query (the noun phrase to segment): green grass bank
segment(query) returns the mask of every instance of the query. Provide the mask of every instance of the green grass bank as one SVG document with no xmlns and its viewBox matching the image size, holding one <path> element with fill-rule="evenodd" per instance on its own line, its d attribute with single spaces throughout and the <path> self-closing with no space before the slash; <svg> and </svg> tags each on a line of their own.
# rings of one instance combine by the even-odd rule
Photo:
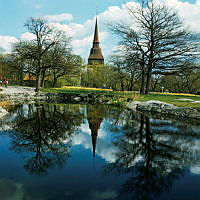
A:
<svg viewBox="0 0 200 200">
<path fill-rule="evenodd" d="M 114 101 L 119 104 L 121 103 L 122 104 L 128 100 L 131 101 L 131 100 L 136 101 L 148 101 L 152 100 L 165 102 L 171 104 L 181 107 L 191 107 L 195 108 L 196 107 L 200 108 L 200 95 L 196 95 L 179 93 L 151 93 L 147 95 L 141 95 L 137 92 L 132 91 L 134 92 L 124 91 L 125 92 L 119 91 L 108 91 L 92 88 L 94 89 L 80 88 L 72 88 L 68 87 L 70 88 L 45 88 L 41 89 L 42 92 L 55 93 L 61 93 L 78 94 L 83 93 L 85 94 L 90 93 L 108 96 L 112 96 L 113 100 Z"/>
</svg>

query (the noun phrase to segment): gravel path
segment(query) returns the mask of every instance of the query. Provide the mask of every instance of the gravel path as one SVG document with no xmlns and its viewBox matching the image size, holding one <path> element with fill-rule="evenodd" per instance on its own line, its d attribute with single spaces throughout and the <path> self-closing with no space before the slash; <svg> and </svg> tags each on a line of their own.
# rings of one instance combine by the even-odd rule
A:
<svg viewBox="0 0 200 200">
<path fill-rule="evenodd" d="M 27 94 L 34 95 L 35 93 L 35 88 L 22 86 L 10 86 L 6 87 L 0 87 L 2 90 L 1 92 L 0 90 L 0 94 L 10 94 L 8 95 L 17 94 L 15 93 L 20 94 Z"/>
</svg>

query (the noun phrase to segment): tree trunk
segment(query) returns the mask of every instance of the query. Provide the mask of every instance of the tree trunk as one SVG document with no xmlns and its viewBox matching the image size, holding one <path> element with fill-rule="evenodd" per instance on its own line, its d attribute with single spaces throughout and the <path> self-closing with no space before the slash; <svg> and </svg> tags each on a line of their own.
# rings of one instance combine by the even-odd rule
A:
<svg viewBox="0 0 200 200">
<path fill-rule="evenodd" d="M 155 92 L 158 82 L 158 80 L 154 80 L 156 81 L 154 82 L 152 87 L 152 91 Z"/>
<path fill-rule="evenodd" d="M 52 87 L 54 88 L 56 86 L 57 80 L 55 72 L 54 75 L 53 83 Z"/>
<path fill-rule="evenodd" d="M 45 70 L 46 69 L 42 70 L 42 74 L 41 85 L 42 89 L 44 87 L 45 79 Z"/>
<path fill-rule="evenodd" d="M 38 92 L 40 90 L 41 82 L 42 69 L 41 68 L 41 62 L 39 58 L 37 61 L 38 67 L 37 80 L 36 87 L 35 91 Z"/>
<path fill-rule="evenodd" d="M 134 79 L 132 75 L 130 81 L 130 82 L 128 90 L 131 91 L 133 91 L 134 81 Z"/>
<path fill-rule="evenodd" d="M 20 85 L 23 85 L 23 72 L 22 71 L 18 72 L 20 73 Z"/>
<path fill-rule="evenodd" d="M 147 76 L 146 85 L 145 90 L 145 94 L 148 94 L 149 92 L 150 85 L 151 77 L 151 70 L 152 72 L 151 67 L 148 67 Z"/>
<path fill-rule="evenodd" d="M 129 85 L 128 91 L 133 91 L 133 82 L 131 82 L 130 87 Z"/>
<path fill-rule="evenodd" d="M 122 78 L 121 81 L 121 90 L 124 91 L 124 84 Z"/>
<path fill-rule="evenodd" d="M 144 94 L 144 90 L 145 80 L 145 71 L 143 67 L 142 72 L 141 76 L 142 74 L 141 80 L 140 93 L 140 94 Z"/>
<path fill-rule="evenodd" d="M 42 74 L 41 73 L 41 69 L 40 69 L 37 75 L 37 80 L 36 87 L 35 91 L 38 92 L 40 90 L 41 82 L 41 78 Z"/>
</svg>

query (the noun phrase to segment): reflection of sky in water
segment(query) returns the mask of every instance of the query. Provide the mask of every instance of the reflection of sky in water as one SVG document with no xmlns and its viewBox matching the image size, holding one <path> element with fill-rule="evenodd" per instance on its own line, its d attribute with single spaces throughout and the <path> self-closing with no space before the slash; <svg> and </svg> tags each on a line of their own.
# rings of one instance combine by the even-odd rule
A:
<svg viewBox="0 0 200 200">
<path fill-rule="evenodd" d="M 112 143 L 114 138 L 116 135 L 109 130 L 107 126 L 109 122 L 104 120 L 101 124 L 100 128 L 98 131 L 98 135 L 96 151 L 96 155 L 100 156 L 101 158 L 105 159 L 106 162 L 113 162 L 116 160 L 115 155 L 118 152 L 118 148 Z M 78 134 L 73 137 L 73 145 L 82 145 L 85 149 L 89 149 L 91 152 L 91 156 L 93 150 L 92 148 L 91 131 L 88 123 L 86 119 L 83 124 L 82 123 L 79 129 Z M 172 122 L 168 120 L 156 120 L 152 119 L 152 123 L 157 123 L 161 122 L 161 124 L 168 124 L 168 126 L 164 125 L 160 127 L 156 127 L 155 129 L 160 131 L 167 130 L 171 132 L 172 133 L 180 132 L 179 134 L 183 133 L 176 127 L 174 127 Z M 197 138 L 192 139 L 193 141 L 193 145 L 192 146 L 188 146 L 186 145 L 191 145 L 191 143 L 187 144 L 188 143 L 185 143 L 182 137 L 180 140 L 183 140 L 179 142 L 184 151 L 184 147 L 191 148 L 191 153 L 195 154 L 196 151 L 200 149 L 200 140 L 195 139 Z M 200 174 L 200 164 L 196 166 L 190 166 L 190 172 L 193 174 Z M 158 134 L 157 139 L 159 141 L 163 141 L 167 142 L 171 139 L 170 135 L 159 136 Z M 197 133 L 200 133 L 200 127 L 198 126 L 190 126 L 189 130 L 191 130 Z M 142 156 L 138 156 L 132 164 L 132 166 L 134 166 L 136 162 L 143 160 Z M 154 131 L 154 128 L 152 128 L 152 131 Z"/>
<path fill-rule="evenodd" d="M 98 131 L 96 150 L 96 157 L 93 159 L 93 153 L 91 132 L 89 125 L 88 120 L 84 119 L 77 132 L 72 138 L 71 157 L 67 160 L 62 169 L 55 167 L 48 170 L 48 175 L 39 177 L 35 175 L 30 175 L 24 168 L 25 161 L 30 153 L 25 152 L 18 154 L 10 149 L 10 139 L 4 135 L 0 136 L 0 154 L 1 158 L 0 165 L 0 199 L 5 200 L 56 200 L 72 200 L 102 200 L 127 199 L 125 198 L 118 198 L 119 190 L 124 182 L 129 178 L 130 174 L 123 175 L 111 174 L 104 175 L 102 171 L 106 163 L 114 163 L 116 160 L 116 153 L 119 153 L 119 148 L 113 144 L 113 140 L 122 136 L 122 126 L 127 123 L 123 118 L 118 131 L 113 131 L 109 128 L 110 123 L 109 119 L 103 120 Z M 173 121 L 167 120 L 158 120 L 152 119 L 149 121 L 157 126 L 151 127 L 151 132 L 158 131 L 154 136 L 157 142 L 163 142 L 168 144 L 174 134 L 176 135 L 180 134 L 180 137 L 176 137 L 176 141 L 183 153 L 186 148 L 190 148 L 190 152 L 193 157 L 199 155 L 200 147 L 200 140 L 194 136 L 184 136 L 184 133 L 200 134 L 200 127 L 197 125 L 185 126 L 181 123 L 175 126 Z M 195 197 L 198 199 L 199 194 L 193 195 L 200 190 L 198 189 L 200 178 L 200 162 L 198 157 L 196 162 L 192 162 L 187 166 L 179 166 L 186 171 L 183 177 L 179 180 L 174 181 L 171 191 L 164 194 L 160 199 L 167 200 L 177 200 L 177 197 L 181 196 L 181 199 L 189 200 Z M 138 155 L 134 161 L 129 163 L 129 167 L 135 166 L 136 162 L 143 162 L 144 158 Z M 28 106 L 24 104 L 23 108 L 25 117 L 28 116 Z M 139 121 L 133 121 L 136 130 L 140 130 Z M 14 114 L 7 120 L 10 122 L 16 118 L 16 114 Z M 138 139 L 134 141 L 127 141 L 131 144 L 138 141 Z M 167 129 L 168 133 L 159 134 L 159 131 L 164 133 Z M 84 107 L 81 107 L 83 114 L 85 111 Z M 170 171 L 165 170 L 170 174 Z"/>
<path fill-rule="evenodd" d="M 113 155 L 117 152 L 117 148 L 112 143 L 114 135 L 110 132 L 106 126 L 106 123 L 103 122 L 105 122 L 104 120 L 101 124 L 100 128 L 98 131 L 97 143 L 96 148 L 96 155 L 97 155 L 104 159 L 108 162 L 114 162 L 115 160 L 115 155 Z M 77 145 L 81 144 L 85 149 L 90 149 L 92 153 L 93 150 L 92 147 L 91 130 L 90 130 L 88 122 L 87 121 L 81 125 L 79 129 L 78 134 L 73 137 L 72 143 L 73 145 Z"/>
<path fill-rule="evenodd" d="M 0 197 L 4 200 L 20 200 L 24 199 L 29 200 L 43 200 L 66 199 L 101 200 L 114 198 L 117 194 L 117 189 L 121 182 L 125 180 L 125 177 L 111 176 L 106 177 L 102 173 L 102 169 L 105 161 L 99 156 L 97 155 L 94 161 L 91 150 L 84 150 L 84 143 L 80 145 L 76 145 L 72 147 L 72 154 L 70 159 L 66 163 L 62 170 L 56 169 L 50 169 L 47 176 L 41 177 L 30 175 L 23 169 L 24 159 L 26 158 L 26 154 L 17 154 L 9 150 L 9 140 L 5 137 L 0 137 L 0 155 L 2 161 L 0 165 Z M 91 147 L 91 142 L 89 137 L 87 142 Z"/>
</svg>

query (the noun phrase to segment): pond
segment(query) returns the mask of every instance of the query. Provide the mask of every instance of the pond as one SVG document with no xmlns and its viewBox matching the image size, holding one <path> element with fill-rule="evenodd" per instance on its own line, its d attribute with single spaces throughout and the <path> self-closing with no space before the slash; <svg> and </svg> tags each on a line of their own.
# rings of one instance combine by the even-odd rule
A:
<svg viewBox="0 0 200 200">
<path fill-rule="evenodd" d="M 26 104 L 7 107 L 9 114 L 1 120 L 0 143 L 0 154 L 1 158 L 0 171 L 0 196 L 2 200 L 117 200 L 126 200 L 133 199 L 150 200 L 154 199 L 169 200 L 178 199 L 187 200 L 200 198 L 200 124 L 167 118 L 152 117 L 117 107 L 102 105 L 88 105 L 68 104 L 64 105 L 44 104 Z"/>
</svg>

